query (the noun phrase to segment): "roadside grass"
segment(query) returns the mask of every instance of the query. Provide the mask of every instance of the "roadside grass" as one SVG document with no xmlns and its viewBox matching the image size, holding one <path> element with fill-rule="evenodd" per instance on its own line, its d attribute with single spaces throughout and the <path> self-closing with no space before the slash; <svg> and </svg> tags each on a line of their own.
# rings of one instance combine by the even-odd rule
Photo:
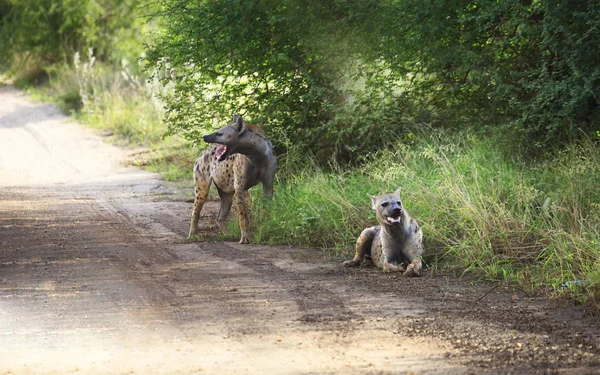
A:
<svg viewBox="0 0 600 375">
<path fill-rule="evenodd" d="M 567 294 L 579 301 L 600 304 L 600 152 L 597 145 L 591 142 L 572 146 L 541 162 L 526 162 L 515 156 L 506 155 L 496 143 L 467 133 L 447 134 L 431 133 L 416 136 L 411 144 L 401 143 L 361 160 L 361 167 L 343 168 L 335 165 L 323 170 L 308 156 L 290 147 L 286 155 L 280 155 L 274 200 L 263 200 L 261 188 L 252 189 L 251 230 L 254 242 L 332 249 L 336 255 L 351 256 L 356 238 L 361 230 L 376 223 L 368 195 L 389 192 L 401 186 L 403 201 L 408 210 L 422 225 L 425 237 L 425 263 L 434 269 L 447 266 L 471 273 L 487 280 L 514 283 L 530 289 L 553 291 L 558 295 Z M 128 73 L 126 69 L 116 71 L 87 62 L 76 70 L 61 68 L 50 70 L 48 86 L 31 88 L 24 79 L 18 83 L 39 98 L 56 102 L 64 112 L 72 114 L 82 122 L 101 131 L 117 144 L 139 150 L 132 156 L 131 164 L 157 172 L 172 181 L 191 181 L 191 167 L 200 150 L 189 146 L 177 136 L 167 136 L 160 105 L 155 99 L 156 89 L 149 83 Z M 232 234 L 204 236 L 202 240 L 235 239 L 240 237 L 236 214 L 232 214 L 228 225 Z"/>
<path fill-rule="evenodd" d="M 304 169 L 288 173 L 282 165 L 275 191 L 275 199 L 268 201 L 260 198 L 260 191 L 254 191 L 252 212 L 254 240 L 258 242 L 327 248 L 333 249 L 339 255 L 351 256 L 356 238 L 361 230 L 376 223 L 367 194 L 381 194 L 402 187 L 402 199 L 409 212 L 421 223 L 425 237 L 425 262 L 431 266 L 445 265 L 472 273 L 490 281 L 502 281 L 519 284 L 529 289 L 553 289 L 557 294 L 570 293 L 579 301 L 599 304 L 600 285 L 600 150 L 592 143 L 570 147 L 551 160 L 531 165 L 505 155 L 494 143 L 469 135 L 430 134 L 411 145 L 401 144 L 369 157 L 360 168 L 349 170 L 335 168 L 331 171 L 320 170 L 311 163 Z M 288 156 L 287 165 L 306 165 L 305 156 Z"/>
</svg>

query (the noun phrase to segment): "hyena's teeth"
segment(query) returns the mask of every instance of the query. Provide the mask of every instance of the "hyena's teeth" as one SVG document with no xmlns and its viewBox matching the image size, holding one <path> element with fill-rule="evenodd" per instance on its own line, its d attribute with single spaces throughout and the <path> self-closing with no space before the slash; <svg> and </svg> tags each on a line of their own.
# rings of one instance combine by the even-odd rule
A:
<svg viewBox="0 0 600 375">
<path fill-rule="evenodd" d="M 386 217 L 388 218 L 386 218 L 389 223 L 393 224 L 398 223 L 400 222 L 400 218 Z"/>
<path fill-rule="evenodd" d="M 223 155 L 226 152 L 227 148 L 225 145 L 223 145 L 217 148 L 216 153 L 217 157 L 219 157 Z"/>
</svg>

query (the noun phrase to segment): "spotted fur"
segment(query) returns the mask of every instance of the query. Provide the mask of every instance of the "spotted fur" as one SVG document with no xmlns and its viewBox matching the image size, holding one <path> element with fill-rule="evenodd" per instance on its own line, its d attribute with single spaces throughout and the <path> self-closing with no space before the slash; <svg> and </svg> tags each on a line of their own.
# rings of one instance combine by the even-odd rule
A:
<svg viewBox="0 0 600 375">
<path fill-rule="evenodd" d="M 343 265 L 350 266 L 373 263 L 385 272 L 404 272 L 404 276 L 420 276 L 422 266 L 421 257 L 423 253 L 423 236 L 422 231 L 416 220 L 412 218 L 402 204 L 400 197 L 400 187 L 394 193 L 377 196 L 371 196 L 372 204 L 376 214 L 379 225 L 364 229 L 357 240 L 355 257 L 351 260 L 345 261 Z"/>
<path fill-rule="evenodd" d="M 234 115 L 233 123 L 227 125 L 216 132 L 202 137 L 207 143 L 215 143 L 202 153 L 196 161 L 194 166 L 195 196 L 194 204 L 189 235 L 192 236 L 198 233 L 198 223 L 200 214 L 212 182 L 216 187 L 221 200 L 217 223 L 224 231 L 223 224 L 231 208 L 235 195 L 241 235 L 240 243 L 249 243 L 248 218 L 246 205 L 247 195 L 247 190 L 259 183 L 263 183 L 263 192 L 266 197 L 272 197 L 273 191 L 273 182 L 276 166 L 276 159 L 272 145 L 265 135 L 263 130 L 260 126 L 246 123 L 240 116 Z"/>
</svg>

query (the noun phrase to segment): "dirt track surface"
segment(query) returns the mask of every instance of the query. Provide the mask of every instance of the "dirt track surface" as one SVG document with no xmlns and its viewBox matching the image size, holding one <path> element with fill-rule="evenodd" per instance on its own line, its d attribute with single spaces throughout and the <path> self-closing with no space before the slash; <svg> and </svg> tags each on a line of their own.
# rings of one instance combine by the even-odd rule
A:
<svg viewBox="0 0 600 375">
<path fill-rule="evenodd" d="M 385 275 L 371 268 L 346 269 L 321 250 L 239 245 L 235 243 L 190 243 L 185 238 L 192 203 L 187 202 L 191 188 L 183 191 L 165 183 L 155 174 L 121 166 L 125 154 L 63 116 L 51 105 L 34 103 L 14 89 L 0 87 L 0 374 L 177 374 L 553 374 L 600 374 L 599 329 L 595 318 L 564 302 L 530 298 L 517 290 L 471 283 L 429 273 L 420 279 L 406 279 L 399 275 Z M 210 202 L 200 222 L 206 224 L 218 203 Z"/>
</svg>

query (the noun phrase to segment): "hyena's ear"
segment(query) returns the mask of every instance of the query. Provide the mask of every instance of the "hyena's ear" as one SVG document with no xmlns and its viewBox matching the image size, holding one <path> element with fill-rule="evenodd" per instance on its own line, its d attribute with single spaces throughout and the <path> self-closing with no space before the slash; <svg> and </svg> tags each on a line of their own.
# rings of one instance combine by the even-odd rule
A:
<svg viewBox="0 0 600 375">
<path fill-rule="evenodd" d="M 401 187 L 399 187 L 395 190 L 394 195 L 400 196 L 401 191 Z"/>
<path fill-rule="evenodd" d="M 377 196 L 368 195 L 370 198 L 372 202 L 372 209 L 376 209 L 376 204 Z"/>
<path fill-rule="evenodd" d="M 238 135 L 240 135 L 246 131 L 246 124 L 242 117 L 237 115 L 234 115 L 234 122 L 236 127 L 238 131 Z"/>
</svg>

